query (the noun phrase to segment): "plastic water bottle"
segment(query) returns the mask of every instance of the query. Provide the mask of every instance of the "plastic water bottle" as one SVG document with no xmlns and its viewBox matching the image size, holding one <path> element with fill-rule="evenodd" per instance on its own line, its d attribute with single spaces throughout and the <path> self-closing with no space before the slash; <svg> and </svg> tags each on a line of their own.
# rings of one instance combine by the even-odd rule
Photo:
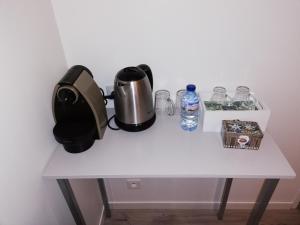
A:
<svg viewBox="0 0 300 225">
<path fill-rule="evenodd" d="M 199 98 L 196 92 L 195 93 L 196 87 L 194 84 L 190 84 L 186 86 L 186 91 L 181 100 L 181 119 L 180 124 L 183 130 L 192 131 L 196 129 L 198 125 L 199 109 Z"/>
</svg>

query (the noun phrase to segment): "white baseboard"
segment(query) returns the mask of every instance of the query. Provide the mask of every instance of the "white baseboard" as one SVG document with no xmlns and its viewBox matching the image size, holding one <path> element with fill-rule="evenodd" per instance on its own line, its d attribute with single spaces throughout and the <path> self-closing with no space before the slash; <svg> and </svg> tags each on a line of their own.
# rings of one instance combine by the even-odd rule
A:
<svg viewBox="0 0 300 225">
<path fill-rule="evenodd" d="M 104 207 L 103 205 L 102 209 L 99 221 L 99 225 L 103 225 L 104 223 L 104 218 L 105 220 L 104 215 Z"/>
<path fill-rule="evenodd" d="M 110 202 L 110 205 L 112 209 L 217 209 L 220 203 L 218 202 Z M 254 206 L 254 202 L 228 202 L 226 208 L 231 209 L 250 209 Z M 293 208 L 293 202 L 270 202 L 268 206 L 268 209 L 289 209 Z"/>
<path fill-rule="evenodd" d="M 300 190 L 298 190 L 298 191 L 295 198 L 293 202 L 293 208 L 297 208 L 297 207 L 300 202 Z"/>
</svg>

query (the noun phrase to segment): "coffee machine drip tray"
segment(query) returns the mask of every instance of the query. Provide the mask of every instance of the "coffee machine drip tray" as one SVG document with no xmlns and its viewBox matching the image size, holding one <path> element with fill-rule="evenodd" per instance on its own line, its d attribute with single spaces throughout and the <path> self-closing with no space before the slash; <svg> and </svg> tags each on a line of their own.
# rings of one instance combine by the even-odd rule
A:
<svg viewBox="0 0 300 225">
<path fill-rule="evenodd" d="M 54 135 L 57 142 L 62 143 L 65 149 L 65 150 L 71 153 L 79 153 L 84 151 L 92 146 L 95 140 L 95 136 L 97 135 L 97 129 L 95 123 L 93 123 L 86 121 L 82 121 L 84 122 L 60 122 L 56 124 L 53 130 Z"/>
</svg>

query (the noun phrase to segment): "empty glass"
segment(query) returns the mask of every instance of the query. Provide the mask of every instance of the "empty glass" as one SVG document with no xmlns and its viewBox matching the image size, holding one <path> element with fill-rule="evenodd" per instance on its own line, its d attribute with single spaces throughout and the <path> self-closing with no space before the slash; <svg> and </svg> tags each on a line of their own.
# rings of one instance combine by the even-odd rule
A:
<svg viewBox="0 0 300 225">
<path fill-rule="evenodd" d="M 237 86 L 235 94 L 232 100 L 232 104 L 241 110 L 257 110 L 257 102 L 256 98 L 252 95 L 251 96 L 250 89 L 246 86 Z"/>
<path fill-rule="evenodd" d="M 177 91 L 176 94 L 175 110 L 175 112 L 178 116 L 181 112 L 181 100 L 186 90 L 185 89 L 181 89 Z"/>
<path fill-rule="evenodd" d="M 226 101 L 227 96 L 226 92 L 226 88 L 219 86 L 215 86 L 217 87 L 214 87 L 212 96 L 210 100 L 210 101 L 214 102 L 218 104 L 224 105 L 224 104 Z"/>
<path fill-rule="evenodd" d="M 244 86 L 238 86 L 236 89 L 236 90 L 235 94 L 233 98 L 233 102 L 241 101 L 245 102 L 249 101 L 250 95 L 250 89 L 248 87 Z"/>
<path fill-rule="evenodd" d="M 159 90 L 155 92 L 155 110 L 157 115 L 167 115 L 171 116 L 174 115 L 175 108 L 174 103 L 170 97 L 170 92 L 167 90 Z"/>
</svg>

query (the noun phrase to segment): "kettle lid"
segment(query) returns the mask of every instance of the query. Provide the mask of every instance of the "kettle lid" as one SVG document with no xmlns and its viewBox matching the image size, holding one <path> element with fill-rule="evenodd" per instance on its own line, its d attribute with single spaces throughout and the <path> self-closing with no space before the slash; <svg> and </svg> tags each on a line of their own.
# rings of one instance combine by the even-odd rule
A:
<svg viewBox="0 0 300 225">
<path fill-rule="evenodd" d="M 127 67 L 119 71 L 117 75 L 117 79 L 123 81 L 137 81 L 143 79 L 145 76 L 146 75 L 144 71 L 136 67 Z"/>
</svg>

